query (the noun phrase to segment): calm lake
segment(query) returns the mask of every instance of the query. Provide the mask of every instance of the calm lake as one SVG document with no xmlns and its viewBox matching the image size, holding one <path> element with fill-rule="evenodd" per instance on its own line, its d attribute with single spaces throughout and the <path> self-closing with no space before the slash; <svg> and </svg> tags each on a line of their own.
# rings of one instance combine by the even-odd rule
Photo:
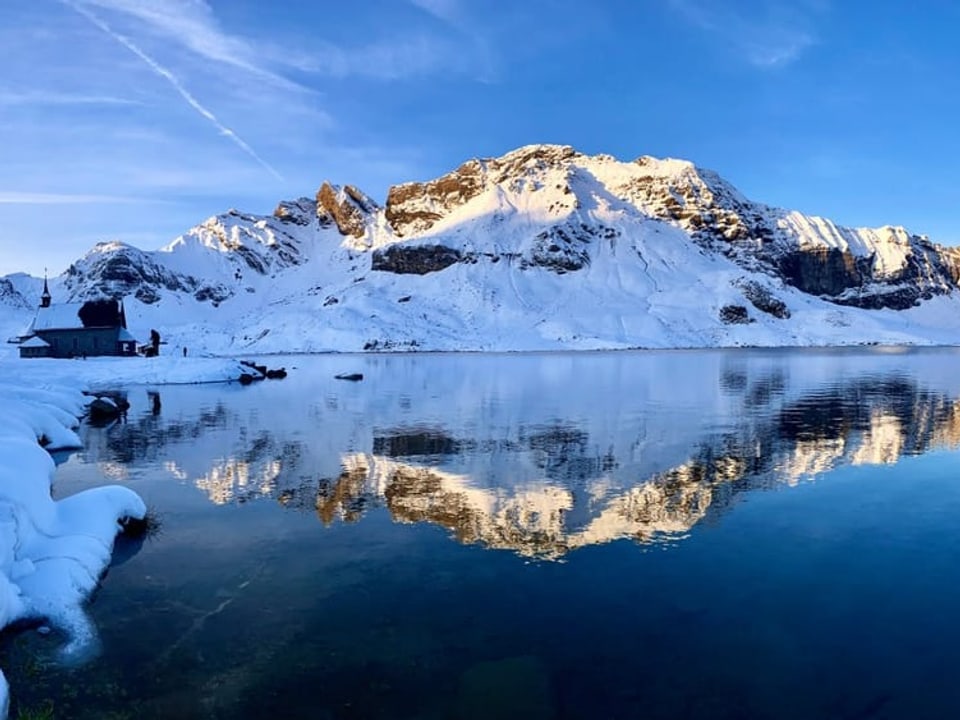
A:
<svg viewBox="0 0 960 720">
<path fill-rule="evenodd" d="M 290 371 L 288 379 L 254 384 L 130 388 L 127 421 L 104 428 L 83 427 L 86 449 L 63 459 L 53 489 L 57 498 L 109 481 L 135 488 L 161 520 L 160 530 L 140 545 L 124 540 L 88 612 L 100 635 L 99 649 L 81 665 L 66 667 L 57 659 L 63 636 L 31 630 L 4 634 L 0 652 L 17 710 L 51 710 L 56 718 L 425 718 L 940 718 L 956 715 L 960 693 L 960 352 L 955 350 L 864 349 L 855 351 L 738 351 L 516 355 L 329 356 L 269 358 Z M 342 372 L 363 372 L 362 383 L 334 380 Z"/>
</svg>

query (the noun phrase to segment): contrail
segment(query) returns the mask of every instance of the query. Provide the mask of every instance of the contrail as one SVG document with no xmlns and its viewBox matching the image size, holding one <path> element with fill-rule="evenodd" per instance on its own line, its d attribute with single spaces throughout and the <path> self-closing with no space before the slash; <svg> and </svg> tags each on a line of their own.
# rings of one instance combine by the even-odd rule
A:
<svg viewBox="0 0 960 720">
<path fill-rule="evenodd" d="M 218 129 L 220 133 L 228 138 L 279 180 L 285 180 L 282 175 L 254 151 L 252 147 L 241 138 L 232 130 L 220 122 L 212 112 L 205 107 L 186 89 L 172 72 L 157 62 L 126 37 L 113 30 L 109 25 L 87 9 L 71 0 L 60 0 L 61 3 L 77 12 L 140 58 L 144 62 L 158 75 L 167 80 L 177 92 L 192 108 L 209 121 Z"/>
</svg>

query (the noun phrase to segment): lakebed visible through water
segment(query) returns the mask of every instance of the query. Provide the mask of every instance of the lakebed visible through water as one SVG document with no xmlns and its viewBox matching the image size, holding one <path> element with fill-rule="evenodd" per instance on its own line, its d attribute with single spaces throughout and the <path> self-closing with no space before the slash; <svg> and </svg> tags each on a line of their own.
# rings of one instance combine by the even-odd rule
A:
<svg viewBox="0 0 960 720">
<path fill-rule="evenodd" d="M 252 385 L 131 387 L 127 419 L 110 427 L 82 427 L 85 449 L 61 460 L 53 489 L 58 498 L 109 480 L 136 489 L 161 521 L 158 531 L 139 545 L 124 539 L 88 611 L 100 634 L 100 652 L 75 667 L 58 663 L 58 633 L 8 632 L 0 646 L 0 661 L 15 689 L 14 706 L 63 718 L 843 718 L 944 717 L 960 704 L 954 670 L 960 663 L 960 375 L 956 350 L 862 349 L 500 355 L 300 356 L 269 360 L 290 370 L 288 379 Z M 362 383 L 334 380 L 343 372 L 363 372 Z"/>
</svg>

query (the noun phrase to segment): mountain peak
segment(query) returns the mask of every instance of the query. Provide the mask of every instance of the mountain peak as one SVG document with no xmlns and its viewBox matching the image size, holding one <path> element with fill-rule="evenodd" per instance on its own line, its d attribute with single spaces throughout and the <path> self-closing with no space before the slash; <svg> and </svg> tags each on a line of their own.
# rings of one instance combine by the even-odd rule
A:
<svg viewBox="0 0 960 720">
<path fill-rule="evenodd" d="M 337 186 L 325 181 L 316 194 L 316 211 L 322 222 L 334 221 L 341 235 L 362 238 L 366 234 L 369 221 L 379 210 L 379 205 L 363 192 L 351 185 Z"/>
<path fill-rule="evenodd" d="M 521 165 L 533 161 L 560 162 L 567 161 L 576 157 L 584 157 L 581 153 L 571 146 L 555 144 L 529 144 L 510 151 L 501 156 L 493 158 L 487 158 L 485 162 L 503 167 L 514 165 Z"/>
<path fill-rule="evenodd" d="M 101 243 L 69 269 L 61 284 L 70 298 L 134 296 L 130 309 L 161 318 L 168 308 L 195 308 L 207 322 L 216 316 L 244 318 L 233 336 L 203 340 L 212 346 L 277 351 L 388 349 L 516 349 L 796 344 L 918 337 L 934 324 L 878 318 L 877 308 L 933 313 L 953 302 L 960 279 L 960 250 L 942 248 L 895 225 L 868 230 L 841 227 L 826 219 L 753 203 L 717 174 L 686 160 L 645 155 L 626 161 L 604 154 L 586 155 L 567 145 L 537 144 L 517 148 L 497 157 L 471 159 L 436 179 L 392 186 L 382 207 L 355 186 L 323 182 L 314 195 L 280 202 L 272 215 L 262 216 L 232 210 L 205 220 L 159 251 L 145 252 L 119 242 Z M 881 326 L 895 329 L 885 334 L 870 331 Z"/>
</svg>

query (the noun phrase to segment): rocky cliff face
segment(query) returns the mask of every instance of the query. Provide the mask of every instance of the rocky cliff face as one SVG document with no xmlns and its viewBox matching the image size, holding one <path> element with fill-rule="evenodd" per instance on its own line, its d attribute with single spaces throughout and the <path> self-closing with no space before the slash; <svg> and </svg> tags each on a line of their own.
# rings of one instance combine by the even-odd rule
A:
<svg viewBox="0 0 960 720">
<path fill-rule="evenodd" d="M 951 293 L 958 286 L 958 250 L 951 248 L 938 247 L 916 235 L 906 240 L 894 239 L 890 243 L 904 248 L 903 264 L 891 272 L 879 267 L 876 254 L 858 256 L 845 249 L 820 247 L 787 249 L 770 256 L 767 262 L 779 271 L 786 282 L 804 292 L 822 297 L 838 304 L 873 309 L 888 308 L 902 310 L 934 297 Z M 905 231 L 899 228 L 892 231 L 899 234 Z"/>
<path fill-rule="evenodd" d="M 333 222 L 341 234 L 361 238 L 366 234 L 368 226 L 379 209 L 376 203 L 352 185 L 346 185 L 342 189 L 324 181 L 316 196 L 317 214 L 322 224 Z"/>
<path fill-rule="evenodd" d="M 71 300 L 132 297 L 147 305 L 158 302 L 161 290 L 189 294 L 199 302 L 219 303 L 231 296 L 231 291 L 223 285 L 171 270 L 148 253 L 120 243 L 102 243 L 67 269 L 63 282 Z"/>
<path fill-rule="evenodd" d="M 844 308 L 907 310 L 955 293 L 960 281 L 960 250 L 940 246 L 902 228 L 850 229 L 826 220 L 751 202 L 717 174 L 684 161 L 643 156 L 626 163 L 605 155 L 587 156 L 567 146 L 539 145 L 520 148 L 501 157 L 470 160 L 438 179 L 392 186 L 382 207 L 354 186 L 323 183 L 313 195 L 280 202 L 271 216 L 259 216 L 232 210 L 202 222 L 159 251 L 145 252 L 119 242 L 102 244 L 71 266 L 61 281 L 69 299 L 130 296 L 147 306 L 158 306 L 165 296 L 211 308 L 236 308 L 245 325 L 257 326 L 240 339 L 265 338 L 286 310 L 312 310 L 318 328 L 332 329 L 327 349 L 399 348 L 518 349 L 517 338 L 543 338 L 529 347 L 640 347 L 845 342 L 850 329 L 864 326 Z M 315 349 L 301 340 L 270 350 Z M 444 337 L 439 346 L 427 337 L 436 332 Z M 311 337 L 300 321 L 297 337 Z"/>
<path fill-rule="evenodd" d="M 311 258 L 305 248 L 304 233 L 308 236 L 323 227 L 334 226 L 337 221 L 324 207 L 305 198 L 282 202 L 271 217 L 256 216 L 233 210 L 211 218 L 191 229 L 160 251 L 144 251 L 121 242 L 100 243 L 68 268 L 63 277 L 63 286 L 71 300 L 105 297 L 117 298 L 132 297 L 147 305 L 158 303 L 165 293 L 191 297 L 195 301 L 216 306 L 250 287 L 251 278 L 274 278 L 276 273 L 300 266 Z M 342 222 L 349 216 L 338 210 Z"/>
<path fill-rule="evenodd" d="M 905 309 L 931 297 L 950 293 L 957 287 L 960 250 L 942 247 L 896 226 L 876 230 L 843 228 L 821 218 L 813 218 L 751 202 L 719 176 L 685 161 L 640 157 L 632 163 L 621 163 L 608 156 L 587 157 L 566 146 L 529 146 L 495 159 L 469 161 L 450 174 L 426 183 L 410 183 L 391 188 L 383 215 L 398 239 L 426 233 L 488 191 L 529 197 L 539 193 L 551 195 L 545 217 L 567 218 L 532 235 L 535 244 L 525 259 L 528 266 L 546 267 L 560 273 L 576 271 L 589 263 L 591 239 L 614 237 L 618 232 L 597 222 L 581 223 L 583 212 L 601 205 L 678 226 L 706 251 L 722 253 L 748 270 L 776 274 L 788 285 L 838 304 L 874 309 L 884 308 Z M 402 244 L 390 250 L 395 258 L 405 251 Z"/>
<path fill-rule="evenodd" d="M 0 304 L 7 306 L 14 309 L 26 309 L 30 307 L 30 303 L 26 299 L 14 286 L 10 280 L 5 278 L 0 278 Z"/>
</svg>

